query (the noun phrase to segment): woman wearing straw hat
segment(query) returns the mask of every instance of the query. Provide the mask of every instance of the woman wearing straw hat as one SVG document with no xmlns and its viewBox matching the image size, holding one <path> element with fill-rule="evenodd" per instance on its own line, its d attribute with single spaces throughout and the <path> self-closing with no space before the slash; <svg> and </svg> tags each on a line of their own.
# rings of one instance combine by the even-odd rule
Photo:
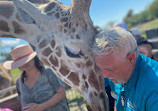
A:
<svg viewBox="0 0 158 111">
<path fill-rule="evenodd" d="M 21 76 L 17 79 L 16 84 L 18 94 L 21 102 L 22 108 L 22 110 L 29 111 L 43 111 L 41 110 L 48 111 L 69 111 L 67 103 L 65 97 L 65 88 L 63 87 L 63 83 L 57 78 L 49 68 L 45 68 L 39 64 L 41 63 L 36 55 L 36 54 L 29 45 L 20 45 L 13 49 L 10 53 L 13 59 L 12 61 L 8 61 L 3 64 L 3 65 L 6 69 L 10 69 L 19 68 L 23 70 L 23 72 Z"/>
</svg>

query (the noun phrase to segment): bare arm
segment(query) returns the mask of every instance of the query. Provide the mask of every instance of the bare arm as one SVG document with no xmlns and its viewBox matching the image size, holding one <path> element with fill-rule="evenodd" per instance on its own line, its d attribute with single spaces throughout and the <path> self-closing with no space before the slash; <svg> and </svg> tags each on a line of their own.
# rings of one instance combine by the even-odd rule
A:
<svg viewBox="0 0 158 111">
<path fill-rule="evenodd" d="M 114 111 L 117 111 L 116 106 L 116 102 L 114 100 Z"/>
<path fill-rule="evenodd" d="M 39 105 L 40 109 L 44 109 L 43 110 L 55 105 L 65 98 L 66 97 L 65 88 L 64 87 L 60 87 L 57 91 L 57 92 L 52 98 L 45 102 Z"/>
</svg>

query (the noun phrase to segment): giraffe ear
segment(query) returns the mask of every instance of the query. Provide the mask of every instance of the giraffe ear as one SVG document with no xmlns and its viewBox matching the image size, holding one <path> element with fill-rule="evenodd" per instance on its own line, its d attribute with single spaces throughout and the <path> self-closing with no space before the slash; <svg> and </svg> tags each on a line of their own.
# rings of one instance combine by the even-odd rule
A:
<svg viewBox="0 0 158 111">
<path fill-rule="evenodd" d="M 18 13 L 21 19 L 24 23 L 31 24 L 35 23 L 34 19 L 30 16 L 24 11 L 20 8 L 19 7 L 15 7 L 18 9 Z"/>
<path fill-rule="evenodd" d="M 24 23 L 27 23 L 32 24 L 33 22 L 33 25 L 36 21 L 36 24 L 38 19 L 38 23 L 39 21 L 40 23 L 39 19 L 40 20 L 44 18 L 46 18 L 44 14 L 42 14 L 40 9 L 34 4 L 30 2 L 27 0 L 13 0 L 14 4 L 16 7 L 18 11 L 20 17 Z"/>
</svg>

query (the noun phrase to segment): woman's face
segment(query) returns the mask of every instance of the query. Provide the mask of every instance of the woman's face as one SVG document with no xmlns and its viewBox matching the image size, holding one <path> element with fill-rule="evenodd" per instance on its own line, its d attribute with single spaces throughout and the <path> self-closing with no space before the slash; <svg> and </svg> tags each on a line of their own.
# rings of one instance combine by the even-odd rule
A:
<svg viewBox="0 0 158 111">
<path fill-rule="evenodd" d="M 23 71 L 28 71 L 34 68 L 35 68 L 35 66 L 34 59 L 31 60 L 27 63 L 20 67 L 20 69 L 25 70 Z"/>
</svg>

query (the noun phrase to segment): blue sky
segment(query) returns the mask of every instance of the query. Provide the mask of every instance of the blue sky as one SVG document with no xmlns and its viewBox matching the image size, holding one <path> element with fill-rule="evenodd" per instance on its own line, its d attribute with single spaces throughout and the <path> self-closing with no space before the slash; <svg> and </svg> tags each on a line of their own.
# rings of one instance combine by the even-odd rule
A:
<svg viewBox="0 0 158 111">
<path fill-rule="evenodd" d="M 112 21 L 118 22 L 122 22 L 122 18 L 127 14 L 128 10 L 132 9 L 135 12 L 133 13 L 137 13 L 143 10 L 149 6 L 149 4 L 151 4 L 153 0 L 92 0 L 91 6 L 90 9 L 90 15 L 92 20 L 95 26 L 96 25 L 101 26 L 101 27 L 105 25 L 107 22 Z M 71 3 L 71 0 L 60 0 L 62 3 L 67 5 Z"/>
<path fill-rule="evenodd" d="M 123 17 L 125 17 L 125 16 L 130 9 L 131 9 L 135 12 L 133 13 L 138 13 L 146 8 L 151 4 L 153 0 L 92 0 L 91 6 L 90 9 L 90 15 L 92 20 L 95 26 L 96 25 L 102 27 L 107 23 L 110 21 L 115 21 L 117 23 L 122 22 Z M 26 44 L 27 42 L 15 39 L 8 39 L 0 38 L 0 42 L 3 43 L 3 48 L 1 46 L 0 48 L 1 48 L 0 52 L 5 50 L 5 51 L 9 52 L 10 51 L 10 47 L 19 45 L 20 44 Z M 63 4 L 67 5 L 71 4 L 71 0 L 60 0 Z M 9 47 L 8 48 L 4 48 L 5 47 Z"/>
</svg>

